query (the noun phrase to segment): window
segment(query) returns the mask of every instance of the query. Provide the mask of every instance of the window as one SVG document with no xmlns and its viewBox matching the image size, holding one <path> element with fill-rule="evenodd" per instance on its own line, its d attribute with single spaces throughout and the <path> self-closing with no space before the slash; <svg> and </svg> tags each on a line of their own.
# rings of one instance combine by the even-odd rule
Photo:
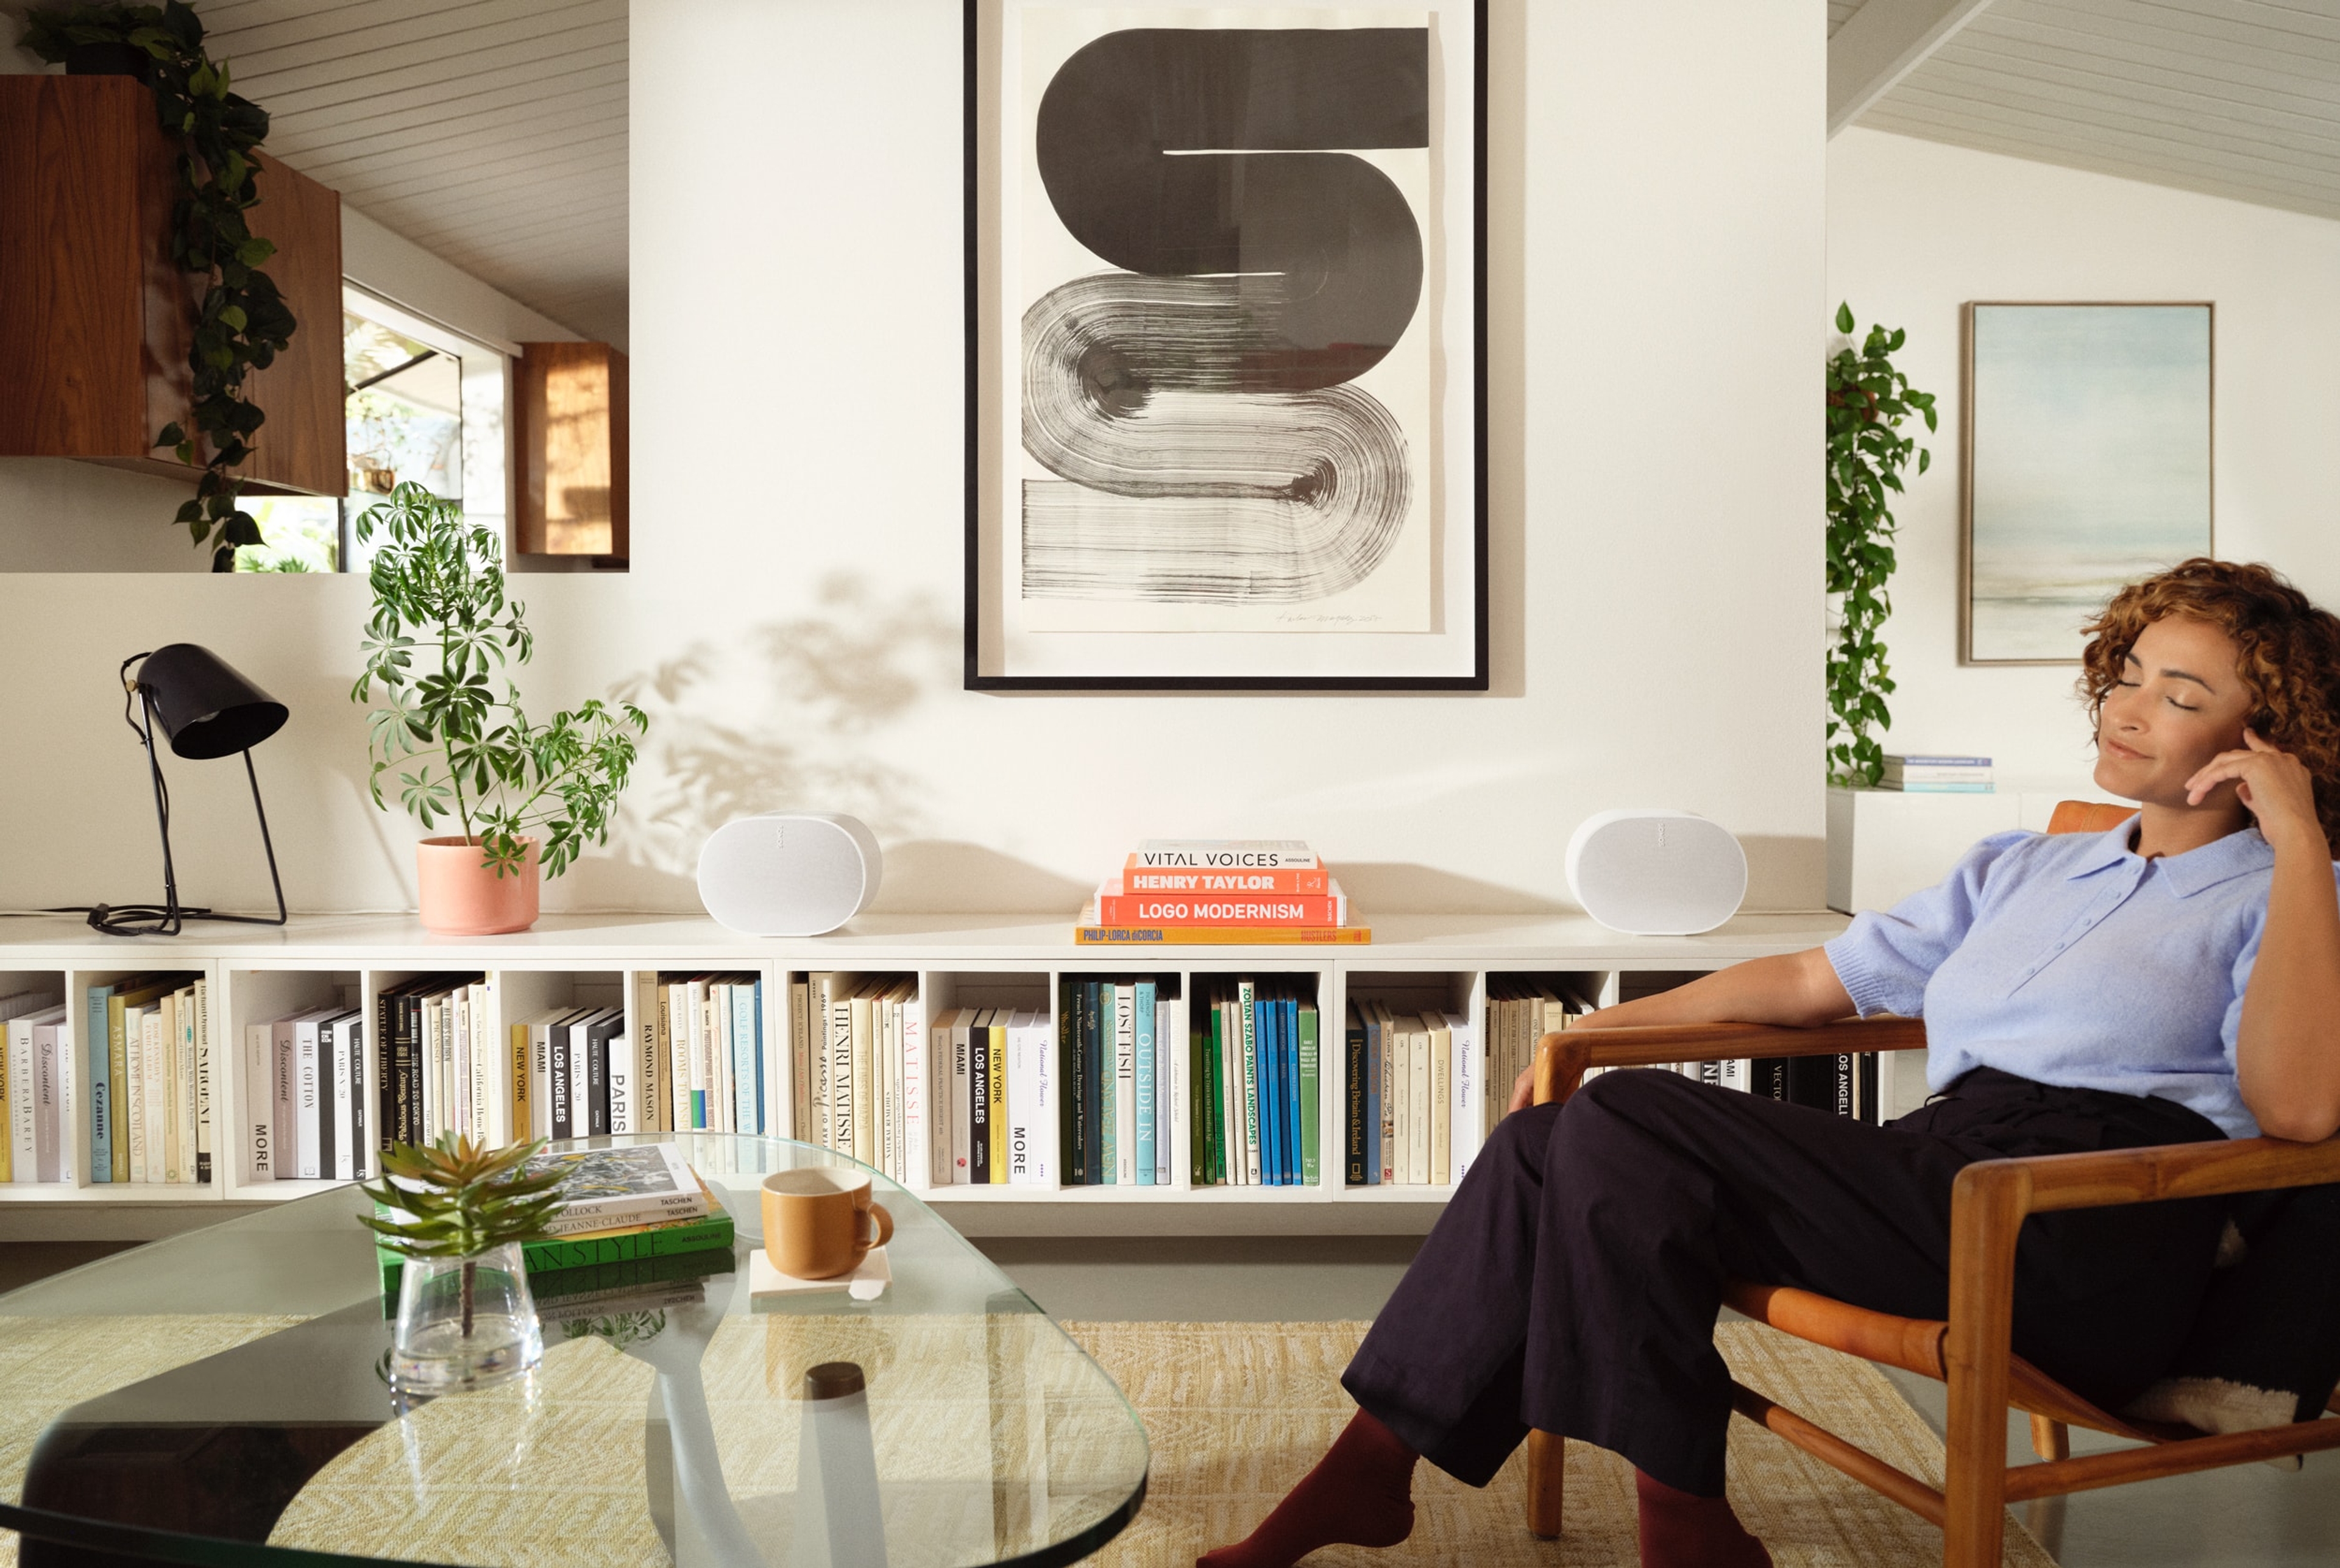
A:
<svg viewBox="0 0 2340 1568">
<path fill-rule="evenodd" d="M 355 520 L 401 482 L 412 481 L 465 506 L 466 514 L 503 539 L 506 524 L 504 432 L 507 363 L 499 349 L 465 338 L 355 287 L 345 287 L 342 325 L 349 487 L 344 497 L 252 496 L 244 505 L 260 525 L 264 543 L 238 551 L 236 570 L 253 571 L 363 571 L 371 552 L 356 539 Z"/>
</svg>

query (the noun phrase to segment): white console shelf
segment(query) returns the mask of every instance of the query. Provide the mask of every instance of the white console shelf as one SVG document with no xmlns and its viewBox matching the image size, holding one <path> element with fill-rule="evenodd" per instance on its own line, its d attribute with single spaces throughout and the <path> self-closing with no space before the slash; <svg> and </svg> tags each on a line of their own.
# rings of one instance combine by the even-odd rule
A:
<svg viewBox="0 0 2340 1568">
<path fill-rule="evenodd" d="M 501 1023 L 558 1004 L 590 1001 L 632 1006 L 634 971 L 719 970 L 761 973 L 766 985 L 767 1126 L 784 1130 L 789 1104 L 786 983 L 791 974 L 825 970 L 913 974 L 927 1017 L 962 1001 L 1053 1010 L 1060 977 L 1145 974 L 1177 977 L 1185 996 L 1197 978 L 1242 973 L 1313 979 L 1323 1017 L 1340 1019 L 1352 995 L 1482 1014 L 1490 976 L 1558 976 L 1607 1002 L 1631 971 L 1696 972 L 1821 944 L 1845 928 L 1842 915 L 1745 915 L 1702 937 L 1635 938 L 1578 917 L 1392 917 L 1373 921 L 1374 942 L 1363 947 L 1179 947 L 1105 950 L 1075 947 L 1068 920 L 977 915 L 863 917 L 839 934 L 811 939 L 745 938 L 702 918 L 655 915 L 547 916 L 530 932 L 490 939 L 435 938 L 409 917 L 298 917 L 283 929 L 195 923 L 179 938 L 106 938 L 69 918 L 0 920 L 0 992 L 25 989 L 40 976 L 64 994 L 76 1061 L 86 1063 L 84 990 L 137 972 L 181 969 L 209 977 L 216 1040 L 240 1040 L 244 1024 L 331 1002 L 372 1007 L 380 989 L 430 972 L 493 972 Z M 1032 1228 L 1006 1211 L 1039 1205 L 1077 1230 L 1110 1217 L 1140 1228 L 1197 1234 L 1260 1228 L 1270 1209 L 1282 1217 L 1269 1228 L 1376 1229 L 1375 1207 L 1439 1205 L 1451 1188 L 1404 1185 L 1346 1187 L 1338 1181 L 1343 1053 L 1331 1028 L 1321 1065 L 1326 1183 L 1310 1186 L 1191 1187 L 1181 1159 L 1169 1186 L 911 1186 L 975 1233 Z M 200 1186 L 91 1182 L 85 1070 L 78 1075 L 66 1182 L 0 1184 L 0 1220 L 35 1206 L 71 1204 L 121 1206 L 284 1200 L 332 1184 L 251 1180 L 233 1135 L 253 1087 L 240 1081 L 241 1050 L 213 1049 L 214 1180 Z M 1190 1097 L 1179 1052 L 1173 1133 L 1185 1148 Z"/>
</svg>

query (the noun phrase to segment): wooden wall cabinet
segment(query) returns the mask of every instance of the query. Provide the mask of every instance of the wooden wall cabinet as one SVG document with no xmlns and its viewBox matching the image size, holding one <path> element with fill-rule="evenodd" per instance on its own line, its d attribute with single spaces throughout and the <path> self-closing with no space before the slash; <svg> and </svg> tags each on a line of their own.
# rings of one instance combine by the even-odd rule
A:
<svg viewBox="0 0 2340 1568">
<path fill-rule="evenodd" d="M 521 553 L 625 559 L 630 554 L 627 356 L 607 342 L 524 342 L 513 373 L 512 427 L 518 462 L 516 538 Z"/>
<path fill-rule="evenodd" d="M 157 126 L 149 90 L 128 76 L 0 75 L 0 455 L 79 458 L 193 480 L 193 471 L 152 444 L 164 424 L 192 424 L 191 375 L 186 362 L 200 283 L 171 263 L 170 226 L 177 188 L 173 145 Z M 281 247 L 266 268 L 300 323 L 286 352 L 246 381 L 247 396 L 268 415 L 243 471 L 256 491 L 340 495 L 347 490 L 342 360 L 342 268 L 338 194 L 262 154 L 258 176 L 263 201 L 249 214 L 253 231 Z"/>
</svg>

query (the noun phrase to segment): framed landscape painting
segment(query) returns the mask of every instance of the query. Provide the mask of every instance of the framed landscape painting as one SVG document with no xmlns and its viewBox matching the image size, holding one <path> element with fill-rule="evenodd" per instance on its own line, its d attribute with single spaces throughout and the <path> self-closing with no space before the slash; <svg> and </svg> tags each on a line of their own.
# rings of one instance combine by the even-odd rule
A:
<svg viewBox="0 0 2340 1568">
<path fill-rule="evenodd" d="M 2210 303 L 1975 303 L 1966 308 L 1963 661 L 1971 664 L 2077 664 L 2084 645 L 2080 629 L 2123 583 L 2186 559 L 2213 553 L 2214 306 Z"/>
<path fill-rule="evenodd" d="M 1403 8 L 1263 5 L 1088 6 L 971 0 L 966 11 L 967 349 L 966 686 L 977 690 L 1483 690 L 1487 684 L 1483 194 L 1483 1 Z"/>
</svg>

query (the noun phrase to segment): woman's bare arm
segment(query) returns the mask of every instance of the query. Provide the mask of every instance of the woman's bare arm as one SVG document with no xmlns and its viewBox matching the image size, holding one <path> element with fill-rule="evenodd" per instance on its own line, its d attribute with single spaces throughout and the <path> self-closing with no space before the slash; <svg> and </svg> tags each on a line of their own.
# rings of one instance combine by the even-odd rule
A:
<svg viewBox="0 0 2340 1568">
<path fill-rule="evenodd" d="M 1817 1027 L 1850 1015 L 1857 1010 L 1822 948 L 1815 948 L 1793 954 L 1744 961 L 1672 989 L 1591 1013 L 1572 1026 L 1580 1028 L 1716 1022 L 1754 1023 L 1801 1027 Z M 1516 1079 L 1509 1108 L 1523 1109 L 1532 1097 L 1533 1065 Z"/>
<path fill-rule="evenodd" d="M 2264 1133 L 2302 1142 L 2321 1141 L 2340 1126 L 2340 910 L 2330 852 L 2315 808 L 2312 781 L 2303 763 L 2246 730 L 2246 750 L 2222 754 L 2187 781 L 2196 800 L 2226 779 L 2240 780 L 2240 794 L 2276 854 L 2266 920 L 2245 997 L 2236 1045 L 2238 1090 Z"/>
</svg>

